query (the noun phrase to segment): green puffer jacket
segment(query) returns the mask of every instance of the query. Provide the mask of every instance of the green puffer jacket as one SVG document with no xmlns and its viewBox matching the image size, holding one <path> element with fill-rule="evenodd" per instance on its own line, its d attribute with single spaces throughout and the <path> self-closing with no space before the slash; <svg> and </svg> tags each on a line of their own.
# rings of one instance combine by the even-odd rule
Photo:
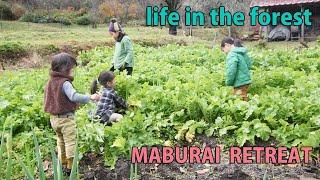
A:
<svg viewBox="0 0 320 180">
<path fill-rule="evenodd" d="M 243 47 L 234 47 L 228 54 L 226 64 L 226 85 L 235 87 L 239 87 L 244 85 L 251 84 L 251 78 L 250 71 L 252 64 L 252 62 L 250 58 L 247 53 L 247 49 Z"/>
</svg>

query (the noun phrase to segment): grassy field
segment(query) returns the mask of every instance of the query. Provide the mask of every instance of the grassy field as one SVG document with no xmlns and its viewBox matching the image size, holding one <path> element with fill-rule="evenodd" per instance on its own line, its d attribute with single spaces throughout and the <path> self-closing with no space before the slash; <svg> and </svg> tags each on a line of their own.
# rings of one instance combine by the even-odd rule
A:
<svg viewBox="0 0 320 180">
<path fill-rule="evenodd" d="M 27 45 L 37 46 L 54 44 L 55 45 L 60 45 L 70 43 L 74 44 L 76 43 L 80 44 L 113 42 L 112 38 L 110 37 L 108 33 L 106 24 L 102 24 L 98 26 L 98 28 L 94 29 L 89 26 L 79 26 L 75 25 L 69 26 L 62 26 L 58 24 L 39 24 L 19 22 L 2 21 L 2 28 L 0 28 L 0 42 L 20 42 Z M 125 27 L 125 32 L 135 41 L 151 40 L 158 41 L 179 41 L 184 39 L 186 41 L 203 41 L 207 43 L 211 41 L 214 37 L 215 29 L 203 29 L 195 30 L 196 37 L 190 38 L 186 38 L 180 29 L 178 37 L 169 36 L 167 28 L 133 27 Z M 206 40 L 200 40 L 205 38 L 205 37 L 209 38 Z"/>
<path fill-rule="evenodd" d="M 62 26 L 59 24 L 40 24 L 11 21 L 0 21 L 0 62 L 4 62 L 5 69 L 18 69 L 42 67 L 48 65 L 49 57 L 53 54 L 59 52 L 68 52 L 77 56 L 81 51 L 86 51 L 92 49 L 97 46 L 109 46 L 113 47 L 114 41 L 108 33 L 107 24 L 100 24 L 95 30 L 90 26 L 80 26 L 76 25 L 66 26 Z M 130 37 L 134 43 L 142 46 L 153 47 L 157 47 L 169 44 L 188 45 L 203 44 L 208 48 L 214 48 L 214 46 L 220 46 L 221 39 L 226 36 L 221 33 L 221 29 L 213 28 L 197 28 L 193 29 L 193 36 L 186 36 L 184 29 L 178 29 L 178 36 L 172 36 L 168 34 L 168 28 L 150 27 L 145 27 L 138 26 L 134 27 L 124 27 L 125 31 Z M 250 49 L 260 48 L 289 50 L 294 49 L 301 49 L 302 45 L 296 41 L 290 42 L 275 42 L 263 43 L 255 41 L 253 42 L 244 42 L 244 45 Z M 16 46 L 12 46 L 12 43 L 22 47 L 23 53 Z M 317 43 L 313 42 L 308 44 L 312 48 Z"/>
<path fill-rule="evenodd" d="M 59 24 L 39 24 L 10 21 L 0 21 L 1 24 L 0 29 L 0 42 L 4 43 L 7 42 L 18 42 L 28 47 L 38 48 L 45 47 L 49 45 L 54 45 L 58 46 L 67 45 L 92 45 L 92 46 L 104 44 L 110 44 L 114 42 L 107 32 L 107 24 L 100 24 L 97 29 L 94 29 L 89 26 L 79 26 L 75 25 L 67 26 L 62 26 Z M 168 28 L 142 27 L 125 27 L 125 32 L 132 38 L 134 42 L 147 45 L 161 45 L 171 43 L 186 44 L 203 43 L 211 47 L 215 44 L 219 44 L 220 40 L 225 36 L 216 30 L 218 29 L 208 28 L 193 29 L 193 37 L 186 37 L 182 29 L 179 29 L 176 37 L 168 35 Z M 278 48 L 285 49 L 296 48 L 300 46 L 300 44 L 296 42 L 273 42 L 271 43 L 267 43 L 267 48 Z M 255 47 L 259 42 L 245 42 L 245 45 L 249 47 Z M 311 46 L 315 45 L 311 42 Z"/>
</svg>

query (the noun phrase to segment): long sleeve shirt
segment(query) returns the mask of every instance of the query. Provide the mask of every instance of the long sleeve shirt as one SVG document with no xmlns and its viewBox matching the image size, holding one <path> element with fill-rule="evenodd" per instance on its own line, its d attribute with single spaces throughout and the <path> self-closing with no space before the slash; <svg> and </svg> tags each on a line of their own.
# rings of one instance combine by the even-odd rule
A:
<svg viewBox="0 0 320 180">
<path fill-rule="evenodd" d="M 102 120 L 100 121 L 105 123 L 105 122 L 109 121 L 110 116 L 114 113 L 115 113 L 116 108 L 119 108 L 126 109 L 128 106 L 127 102 L 124 99 L 117 95 L 117 94 L 114 89 L 110 88 L 103 88 L 103 90 L 99 103 L 98 103 L 96 115 Z"/>
<path fill-rule="evenodd" d="M 120 69 L 125 63 L 126 65 L 126 67 L 133 67 L 134 63 L 133 46 L 130 38 L 127 35 L 122 38 L 121 42 L 116 42 L 114 55 L 113 60 L 114 68 L 116 69 Z"/>
<path fill-rule="evenodd" d="M 77 103 L 85 104 L 89 102 L 90 100 L 90 96 L 86 95 L 84 95 L 77 93 L 75 89 L 74 89 L 72 85 L 69 81 L 65 81 L 62 86 L 64 94 L 68 97 L 70 101 Z"/>
</svg>

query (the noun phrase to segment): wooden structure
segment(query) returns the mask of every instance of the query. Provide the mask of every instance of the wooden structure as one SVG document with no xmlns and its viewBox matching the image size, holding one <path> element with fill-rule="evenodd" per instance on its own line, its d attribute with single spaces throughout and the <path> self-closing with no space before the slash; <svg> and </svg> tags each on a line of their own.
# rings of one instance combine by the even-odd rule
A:
<svg viewBox="0 0 320 180">
<path fill-rule="evenodd" d="M 291 32 L 291 34 L 296 33 L 298 34 L 298 38 L 300 38 L 303 42 L 305 38 L 314 39 L 319 35 L 320 35 L 320 0 L 253 0 L 250 5 L 250 7 L 253 7 L 258 6 L 265 11 L 270 12 L 297 12 L 301 11 L 302 13 L 305 9 L 309 9 L 312 13 L 311 22 L 312 20 L 312 26 L 308 26 L 302 25 L 299 27 L 288 27 Z M 274 27 L 270 26 L 269 26 L 267 28 L 267 36 L 270 32 Z"/>
</svg>

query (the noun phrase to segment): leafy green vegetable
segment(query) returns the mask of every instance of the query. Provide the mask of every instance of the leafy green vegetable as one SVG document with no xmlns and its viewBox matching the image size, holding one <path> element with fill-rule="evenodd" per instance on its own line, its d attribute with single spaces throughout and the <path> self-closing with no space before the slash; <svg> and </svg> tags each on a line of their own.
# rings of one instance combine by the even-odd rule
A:
<svg viewBox="0 0 320 180">
<path fill-rule="evenodd" d="M 232 88 L 225 86 L 224 79 L 225 57 L 218 48 L 210 49 L 200 44 L 195 44 L 190 46 L 168 45 L 160 47 L 143 47 L 135 44 L 135 57 L 136 61 L 133 76 L 126 76 L 124 72 L 116 72 L 116 91 L 130 103 L 136 106 L 124 113 L 124 118 L 111 126 L 105 126 L 97 122 L 93 117 L 95 109 L 95 104 L 89 104 L 81 107 L 76 114 L 77 126 L 79 134 L 78 144 L 79 154 L 90 151 L 103 154 L 107 167 L 114 168 L 117 160 L 120 156 L 129 157 L 132 146 L 149 146 L 167 144 L 175 144 L 175 141 L 187 141 L 192 142 L 197 134 L 218 137 L 222 143 L 241 146 L 247 143 L 253 144 L 258 140 L 266 141 L 275 140 L 279 146 L 301 146 L 306 145 L 319 148 L 320 112 L 320 103 L 319 99 L 320 87 L 320 48 L 311 48 L 300 51 L 290 50 L 271 50 L 249 51 L 253 61 L 253 82 L 249 88 L 249 102 L 244 102 L 238 97 L 232 94 Z M 13 127 L 13 146 L 16 152 L 23 155 L 21 159 L 30 169 L 35 166 L 38 155 L 33 155 L 33 136 L 30 126 L 35 127 L 42 156 L 46 157 L 52 154 L 47 136 L 55 136 L 49 124 L 49 115 L 43 112 L 43 89 L 48 79 L 49 69 L 9 71 L 4 72 L 0 79 L 0 126 Z M 81 52 L 78 57 L 81 66 L 74 71 L 75 77 L 74 86 L 80 93 L 87 93 L 92 80 L 96 78 L 103 69 L 110 69 L 113 49 L 108 47 L 98 47 L 88 51 Z M 13 167 L 13 174 L 21 175 L 22 169 Z M 9 159 L 2 156 L 3 160 L 7 163 Z"/>
</svg>

